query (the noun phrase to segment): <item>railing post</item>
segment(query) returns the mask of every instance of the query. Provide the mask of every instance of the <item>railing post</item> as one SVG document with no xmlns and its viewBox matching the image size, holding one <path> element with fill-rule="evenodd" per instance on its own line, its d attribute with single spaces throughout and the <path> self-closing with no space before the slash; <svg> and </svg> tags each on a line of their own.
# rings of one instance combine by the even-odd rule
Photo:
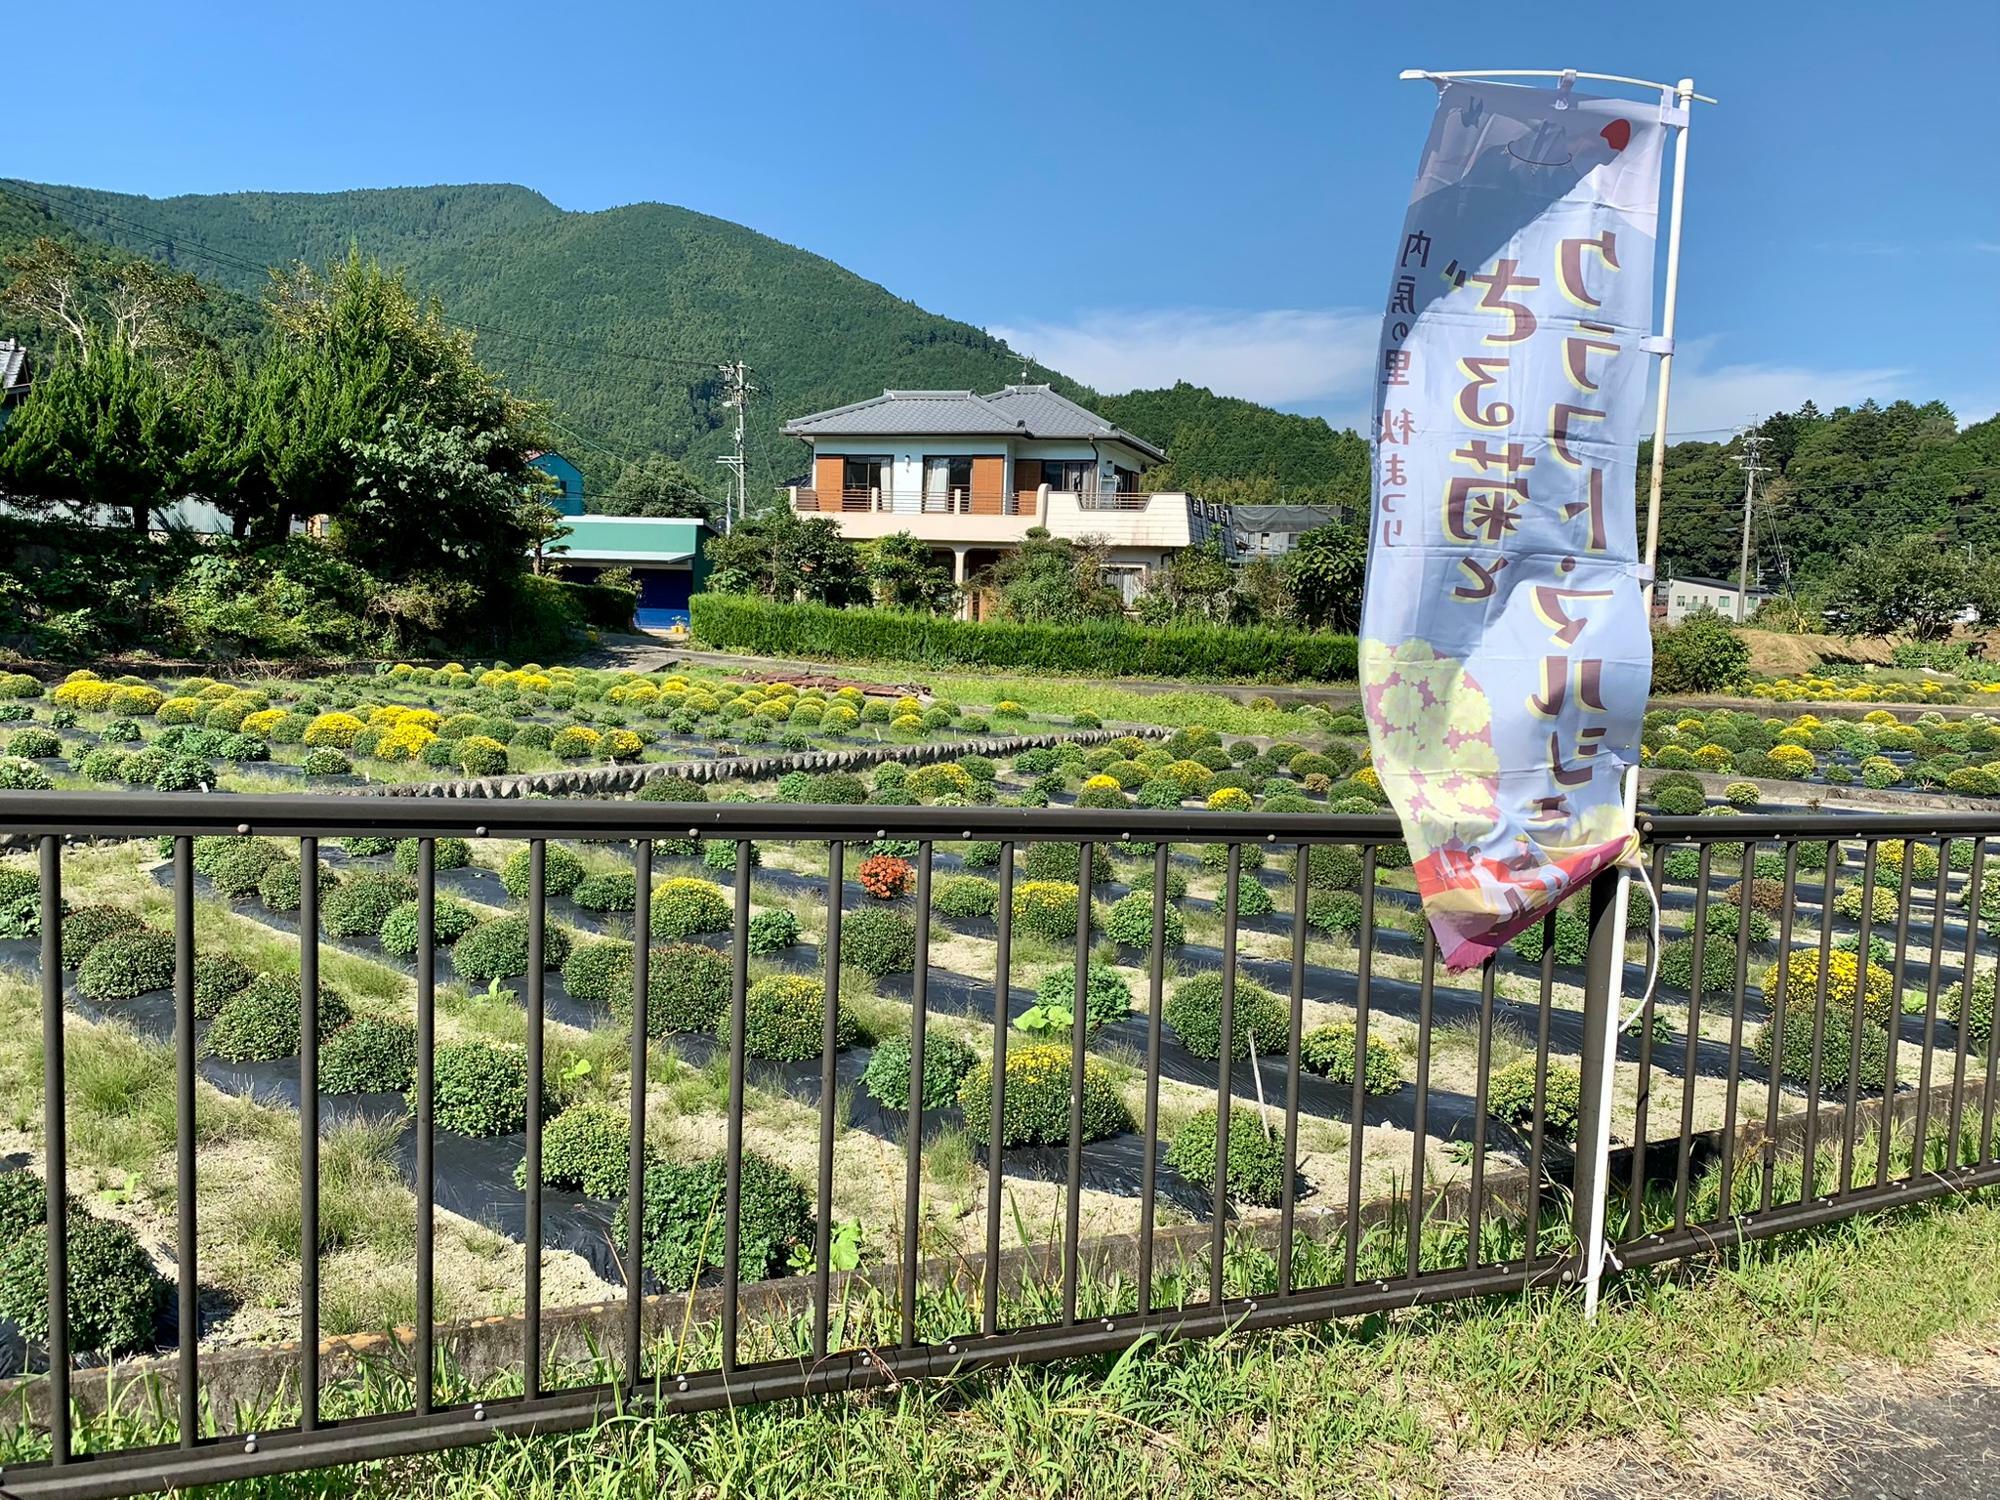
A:
<svg viewBox="0 0 2000 1500">
<path fill-rule="evenodd" d="M 1581 1091 L 1573 1185 L 1573 1221 L 1577 1250 L 1576 1275 L 1584 1287 L 1586 1316 L 1594 1318 L 1605 1261 L 1605 1214 L 1608 1195 L 1609 1142 L 1618 1010 L 1623 973 L 1624 871 L 1613 868 L 1594 877 L 1588 896 L 1588 941 L 1581 1055 Z"/>
</svg>

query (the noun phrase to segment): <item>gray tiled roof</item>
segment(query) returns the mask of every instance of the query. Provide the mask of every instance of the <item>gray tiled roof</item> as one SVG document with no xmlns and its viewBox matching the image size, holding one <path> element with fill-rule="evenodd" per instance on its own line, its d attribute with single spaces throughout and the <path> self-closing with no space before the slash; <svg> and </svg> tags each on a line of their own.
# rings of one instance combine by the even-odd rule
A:
<svg viewBox="0 0 2000 1500">
<path fill-rule="evenodd" d="M 0 396 L 10 393 L 15 387 L 25 384 L 26 370 L 26 351 L 16 340 L 0 340 Z"/>
<path fill-rule="evenodd" d="M 967 390 L 884 391 L 880 396 L 794 419 L 782 429 L 788 435 L 806 438 L 826 436 L 1010 436 L 1035 439 L 1119 441 L 1160 462 L 1167 456 L 1161 450 L 1043 385 L 1011 385 L 984 396 Z"/>
</svg>

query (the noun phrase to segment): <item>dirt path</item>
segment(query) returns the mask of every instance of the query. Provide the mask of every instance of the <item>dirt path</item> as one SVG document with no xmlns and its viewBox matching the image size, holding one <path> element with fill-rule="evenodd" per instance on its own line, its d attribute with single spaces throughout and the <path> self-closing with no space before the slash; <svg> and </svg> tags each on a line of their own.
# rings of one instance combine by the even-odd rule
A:
<svg viewBox="0 0 2000 1500">
<path fill-rule="evenodd" d="M 1640 1494 L 1651 1500 L 1885 1500 L 1989 1500 L 2000 1495 L 2000 1329 L 1979 1342 L 1946 1344 L 1920 1368 L 1870 1361 L 1843 1370 L 1836 1389 L 1779 1390 L 1728 1412 L 1692 1419 L 1682 1435 L 1585 1443 L 1566 1448 L 1475 1460 L 1462 1466 L 1449 1493 L 1464 1500 L 1623 1500 Z"/>
</svg>

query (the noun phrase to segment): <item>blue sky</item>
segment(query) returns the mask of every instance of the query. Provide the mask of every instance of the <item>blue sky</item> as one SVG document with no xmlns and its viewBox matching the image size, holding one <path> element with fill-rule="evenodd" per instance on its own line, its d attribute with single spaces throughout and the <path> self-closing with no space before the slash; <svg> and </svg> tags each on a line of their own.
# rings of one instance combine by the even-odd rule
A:
<svg viewBox="0 0 2000 1500">
<path fill-rule="evenodd" d="M 839 261 L 922 305 L 992 329 L 1062 370 L 1110 390 L 1182 379 L 1346 421 L 1366 409 L 1367 358 L 1432 91 L 1395 78 L 1402 67 L 1567 67 L 1669 79 L 1687 72 L 1722 104 L 1699 110 L 1692 139 L 1674 431 L 1707 433 L 1813 396 L 1821 405 L 1899 395 L 1945 398 L 1969 421 L 2000 408 L 2000 124 L 1993 101 L 2000 28 L 1991 0 L 1910 4 L 1467 5 L 1078 3 L 452 4 L 351 2 L 337 8 L 204 3 L 196 26 L 180 6 L 102 4 L 77 6 L 12 6 L 4 31 L 12 78 L 41 77 L 0 136 L 0 174 L 150 194 L 511 180 L 578 211 L 655 198 L 736 220 Z"/>
</svg>

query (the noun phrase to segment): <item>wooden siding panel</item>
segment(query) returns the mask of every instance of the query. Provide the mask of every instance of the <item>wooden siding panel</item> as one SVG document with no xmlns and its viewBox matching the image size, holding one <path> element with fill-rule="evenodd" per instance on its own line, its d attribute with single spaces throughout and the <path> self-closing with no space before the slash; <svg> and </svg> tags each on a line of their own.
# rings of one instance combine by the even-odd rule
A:
<svg viewBox="0 0 2000 1500">
<path fill-rule="evenodd" d="M 1004 455 L 973 455 L 971 462 L 971 513 L 977 515 L 994 515 L 1002 513 L 1005 461 Z"/>
<path fill-rule="evenodd" d="M 844 456 L 819 454 L 814 458 L 814 485 L 818 507 L 822 512 L 838 512 L 841 508 L 841 495 L 844 472 Z"/>
<path fill-rule="evenodd" d="M 1038 489 L 1043 481 L 1043 462 L 1038 459 L 1027 458 L 1015 460 L 1015 486 L 1017 507 L 1016 514 L 1034 515 Z"/>
</svg>

